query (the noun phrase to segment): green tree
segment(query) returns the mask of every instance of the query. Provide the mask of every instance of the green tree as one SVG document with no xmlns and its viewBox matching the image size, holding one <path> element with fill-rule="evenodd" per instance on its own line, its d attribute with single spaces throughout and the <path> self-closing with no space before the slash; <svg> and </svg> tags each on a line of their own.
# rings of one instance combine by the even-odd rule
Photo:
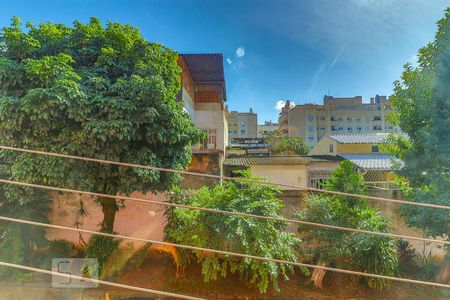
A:
<svg viewBox="0 0 450 300">
<path fill-rule="evenodd" d="M 299 232 L 305 235 L 305 240 L 309 246 L 309 252 L 319 265 L 337 264 L 341 267 L 358 271 L 384 275 L 395 275 L 398 265 L 396 250 L 396 241 L 391 238 L 309 226 L 299 226 Z M 351 228 L 382 232 L 388 232 L 390 223 L 374 209 L 368 207 L 363 198 L 322 194 L 308 196 L 305 209 L 297 215 L 300 220 Z M 356 170 L 352 163 L 348 161 L 343 161 L 340 167 L 334 171 L 333 175 L 324 185 L 326 189 L 350 193 L 366 194 L 367 190 L 361 175 Z M 385 280 L 365 277 L 361 279 L 370 287 L 382 290 L 389 282 Z M 325 271 L 317 269 L 313 272 L 312 279 L 316 286 L 321 287 Z"/>
<path fill-rule="evenodd" d="M 183 104 L 176 99 L 180 86 L 180 69 L 177 65 L 178 54 L 160 44 L 146 41 L 137 28 L 109 21 L 105 27 L 94 17 L 86 25 L 75 20 L 73 28 L 62 24 L 42 23 L 36 28 L 33 24 L 27 23 L 28 32 L 23 32 L 19 17 L 14 17 L 11 26 L 2 28 L 0 45 L 0 143 L 6 145 L 118 161 L 176 169 L 184 169 L 189 162 L 191 155 L 190 146 L 202 140 L 202 133 L 195 128 L 189 116 L 183 109 Z M 7 178 L 23 181 L 111 194 L 128 194 L 137 190 L 142 192 L 167 190 L 180 179 L 171 173 L 101 164 L 7 151 L 3 151 L 1 158 Z M 104 215 L 101 226 L 103 231 L 112 232 L 119 203 L 112 199 L 97 198 Z M 8 201 L 15 201 L 21 205 L 25 203 L 21 196 L 9 193 Z"/>
<path fill-rule="evenodd" d="M 296 155 L 307 155 L 311 148 L 305 143 L 304 139 L 295 137 L 286 137 L 280 136 L 275 132 L 270 132 L 265 135 L 265 140 L 268 145 L 270 150 L 272 154 Z"/>
<path fill-rule="evenodd" d="M 404 191 L 407 198 L 412 201 L 445 205 L 450 205 L 450 76 L 450 8 L 448 8 L 444 17 L 436 23 L 438 28 L 434 41 L 419 50 L 417 65 L 405 64 L 401 79 L 394 83 L 394 93 L 390 98 L 394 111 L 390 118 L 392 123 L 398 126 L 408 135 L 408 139 L 401 137 L 391 137 L 390 141 L 394 145 L 387 148 L 388 152 L 404 160 L 405 166 L 398 173 L 408 181 L 407 187 Z M 424 229 L 424 234 L 434 237 L 440 236 L 448 239 L 450 233 L 449 210 L 404 205 L 401 209 L 410 226 L 416 226 Z"/>
<path fill-rule="evenodd" d="M 297 261 L 296 250 L 300 242 L 294 234 L 283 231 L 286 226 L 285 222 L 280 222 L 213 213 L 181 208 L 171 208 L 166 211 L 168 220 L 165 230 L 165 239 L 172 242 L 271 258 L 293 261 Z M 280 217 L 281 201 L 276 197 L 280 191 L 275 187 L 262 184 L 242 182 L 226 182 L 212 188 L 204 187 L 198 190 L 190 190 L 186 192 L 177 191 L 172 194 L 171 201 L 175 203 L 194 205 L 194 206 L 275 217 Z M 270 283 L 278 291 L 278 276 L 288 280 L 286 270 L 292 270 L 292 266 L 248 259 L 203 253 L 198 251 L 179 252 L 186 256 L 195 258 L 202 266 L 202 272 L 205 281 L 216 280 L 219 276 L 224 277 L 230 272 L 236 273 L 250 285 L 256 285 L 261 292 L 265 292 Z M 242 177 L 248 179 L 260 179 L 250 176 L 250 171 L 241 171 Z M 182 261 L 187 264 L 190 260 L 185 257 Z M 301 269 L 306 273 L 306 269 Z"/>
</svg>

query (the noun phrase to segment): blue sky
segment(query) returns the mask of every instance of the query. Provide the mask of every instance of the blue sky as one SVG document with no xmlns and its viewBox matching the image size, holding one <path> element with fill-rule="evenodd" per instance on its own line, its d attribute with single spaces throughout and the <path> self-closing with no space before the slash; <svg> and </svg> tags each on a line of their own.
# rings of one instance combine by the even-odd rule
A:
<svg viewBox="0 0 450 300">
<path fill-rule="evenodd" d="M 174 0 L 146 1 L 87 0 L 71 1 L 26 1 L 4 0 L 0 2 L 0 26 L 9 25 L 11 16 L 18 15 L 25 22 L 30 21 L 36 24 L 46 21 L 70 24 L 75 19 L 85 22 L 93 15 L 104 21 L 109 20 L 132 24 L 140 29 L 143 35 L 150 41 L 157 41 L 182 53 L 220 52 L 224 55 L 227 86 L 228 106 L 230 110 L 248 111 L 251 106 L 258 114 L 258 122 L 262 124 L 266 120 L 277 120 L 278 113 L 276 106 L 278 100 L 291 100 L 298 104 L 307 102 L 322 103 L 323 95 L 328 93 L 336 97 L 361 95 L 365 101 L 376 94 L 389 95 L 392 91 L 393 81 L 399 78 L 404 63 L 414 60 L 418 49 L 433 39 L 436 28 L 435 22 L 442 17 L 445 7 L 450 6 L 450 0 L 302 0 L 214 1 Z"/>
</svg>

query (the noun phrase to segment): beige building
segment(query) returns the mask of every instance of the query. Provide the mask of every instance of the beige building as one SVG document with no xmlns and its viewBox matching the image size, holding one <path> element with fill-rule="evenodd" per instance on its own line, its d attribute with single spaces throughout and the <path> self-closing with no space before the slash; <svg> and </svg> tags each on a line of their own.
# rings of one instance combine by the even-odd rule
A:
<svg viewBox="0 0 450 300">
<path fill-rule="evenodd" d="M 349 98 L 335 98 L 331 96 L 324 96 L 323 105 L 313 104 L 305 104 L 292 107 L 288 100 L 285 106 L 280 113 L 279 120 L 279 128 L 280 134 L 284 136 L 304 138 L 311 147 L 315 146 L 320 139 L 327 134 L 356 133 L 400 132 L 400 129 L 391 125 L 386 122 L 386 116 L 392 109 L 386 96 L 380 96 L 378 95 L 370 99 L 370 103 L 363 103 L 361 95 Z"/>
<path fill-rule="evenodd" d="M 228 132 L 229 139 L 230 143 L 233 139 L 240 138 L 257 138 L 257 114 L 250 108 L 249 112 L 242 112 L 232 111 L 227 114 Z"/>
<path fill-rule="evenodd" d="M 254 156 L 230 158 L 225 159 L 224 164 L 224 168 L 226 176 L 233 176 L 233 170 L 249 169 L 253 175 L 267 178 L 268 181 L 281 184 L 320 188 L 322 182 L 329 178 L 334 170 L 339 167 L 341 158 L 332 156 Z M 286 191 L 294 188 L 285 187 Z"/>
<path fill-rule="evenodd" d="M 270 133 L 276 132 L 278 128 L 278 123 L 274 123 L 271 121 L 265 121 L 265 123 L 260 125 L 258 125 L 258 137 L 261 138 Z"/>
</svg>

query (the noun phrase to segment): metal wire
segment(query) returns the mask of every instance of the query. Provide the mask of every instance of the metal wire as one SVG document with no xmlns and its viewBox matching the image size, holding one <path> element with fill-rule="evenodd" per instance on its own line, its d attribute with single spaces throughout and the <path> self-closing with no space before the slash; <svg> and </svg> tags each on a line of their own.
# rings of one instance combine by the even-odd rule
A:
<svg viewBox="0 0 450 300">
<path fill-rule="evenodd" d="M 0 261 L 0 266 L 14 268 L 34 272 L 67 278 L 81 280 L 103 285 L 121 288 L 142 292 L 150 293 L 155 295 L 159 295 L 163 296 L 181 298 L 179 299 L 201 300 L 205 300 L 204 298 L 200 298 L 192 296 L 185 295 L 168 292 L 139 287 L 128 285 L 116 283 L 108 281 L 101 280 L 85 277 L 64 273 L 31 267 L 22 265 L 4 262 Z"/>
<path fill-rule="evenodd" d="M 0 149 L 7 150 L 57 157 L 93 162 L 136 168 L 176 173 L 186 175 L 198 176 L 232 181 L 254 183 L 270 185 L 282 187 L 288 187 L 297 190 L 303 190 L 322 193 L 357 198 L 363 198 L 378 201 L 389 202 L 403 204 L 426 207 L 446 209 L 450 210 L 450 206 L 427 203 L 414 202 L 410 201 L 385 198 L 366 195 L 355 194 L 328 190 L 324 190 L 316 188 L 303 186 L 278 183 L 273 182 L 231 177 L 208 174 L 198 173 L 189 171 L 179 170 L 150 166 L 128 163 L 92 158 L 41 151 L 6 146 L 0 145 Z"/>
<path fill-rule="evenodd" d="M 0 216 L 0 220 L 23 224 L 38 226 L 43 227 L 73 231 L 87 233 L 121 239 L 131 240 L 162 245 L 163 245 L 192 250 L 232 256 L 270 262 L 290 265 L 315 269 L 319 269 L 346 274 L 390 280 L 408 283 L 418 284 L 442 288 L 450 288 L 450 285 L 433 282 L 423 281 L 376 274 L 375 274 L 329 267 L 314 265 L 310 264 L 263 257 L 232 252 L 199 247 L 167 242 L 148 239 L 134 237 L 88 230 L 38 222 Z"/>
<path fill-rule="evenodd" d="M 237 216 L 276 221 L 313 226 L 359 233 L 396 238 L 400 238 L 440 244 L 450 245 L 450 241 L 431 239 L 391 233 L 376 232 L 372 231 L 338 226 L 291 219 L 257 215 L 245 213 L 220 210 L 216 209 L 200 207 L 189 205 L 179 204 L 162 201 L 153 200 L 149 200 L 125 196 L 121 196 L 106 194 L 90 192 L 78 190 L 48 186 L 8 180 L 0 179 L 0 183 L 9 184 L 28 187 L 68 193 L 74 193 L 106 198 L 139 202 L 150 204 L 156 204 L 171 207 L 177 207 L 197 210 L 228 215 L 233 215 Z"/>
</svg>

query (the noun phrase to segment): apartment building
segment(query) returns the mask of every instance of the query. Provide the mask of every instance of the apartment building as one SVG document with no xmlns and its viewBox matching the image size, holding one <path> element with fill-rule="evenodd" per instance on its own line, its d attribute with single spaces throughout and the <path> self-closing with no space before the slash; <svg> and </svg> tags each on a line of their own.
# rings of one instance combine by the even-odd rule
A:
<svg viewBox="0 0 450 300">
<path fill-rule="evenodd" d="M 235 139 L 240 139 L 245 138 L 252 139 L 257 138 L 257 114 L 253 112 L 253 108 L 250 108 L 249 112 L 242 112 L 232 111 L 227 113 L 228 131 L 229 141 L 231 142 Z"/>
<path fill-rule="evenodd" d="M 276 132 L 278 128 L 278 123 L 274 123 L 271 121 L 265 121 L 265 123 L 263 124 L 259 124 L 258 127 L 258 137 L 261 138 L 270 133 Z"/>
<path fill-rule="evenodd" d="M 291 108 L 291 104 L 288 100 L 285 106 L 280 113 L 279 120 L 279 128 L 280 134 L 284 136 L 304 138 L 308 145 L 312 147 L 326 134 L 357 133 L 361 133 L 400 132 L 400 129 L 391 125 L 386 122 L 386 116 L 392 109 L 387 97 L 377 95 L 370 99 L 370 103 L 364 103 L 361 96 L 342 98 L 337 98 L 325 95 L 323 101 L 323 105 L 315 104 L 309 104 L 297 105 Z"/>
</svg>

